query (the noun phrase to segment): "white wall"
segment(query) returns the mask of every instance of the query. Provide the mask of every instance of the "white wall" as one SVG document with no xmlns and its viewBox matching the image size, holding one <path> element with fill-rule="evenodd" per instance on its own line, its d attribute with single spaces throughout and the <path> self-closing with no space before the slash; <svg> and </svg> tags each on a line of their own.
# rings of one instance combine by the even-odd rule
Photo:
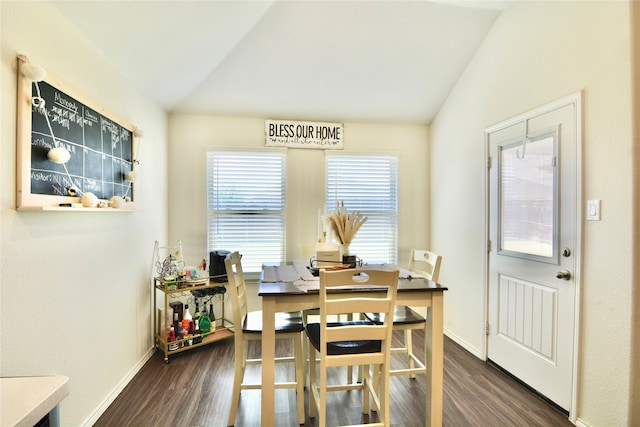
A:
<svg viewBox="0 0 640 427">
<path fill-rule="evenodd" d="M 484 311 L 483 300 L 485 201 L 483 181 L 485 174 L 485 145 L 482 134 L 486 127 L 578 91 L 584 91 L 583 199 L 602 199 L 602 221 L 584 223 L 580 362 L 577 413 L 579 421 L 594 426 L 628 426 L 633 399 L 630 395 L 630 378 L 639 374 L 630 362 L 633 297 L 632 216 L 631 203 L 633 191 L 632 179 L 631 86 L 631 52 L 629 3 L 623 2 L 517 2 L 499 18 L 433 123 L 431 135 L 432 147 L 432 209 L 431 224 L 432 248 L 444 255 L 440 280 L 451 288 L 445 297 L 445 326 L 449 334 L 478 354 L 483 354 Z"/>
<path fill-rule="evenodd" d="M 61 405 L 61 425 L 74 426 L 92 423 L 92 419 L 114 396 L 112 395 L 147 356 L 151 347 L 150 327 L 149 280 L 154 239 L 167 240 L 166 173 L 166 115 L 136 92 L 108 62 L 46 2 L 4 2 L 0 3 L 2 54 L 1 77 L 1 129 L 0 160 L 1 199 L 0 232 L 1 241 L 0 266 L 0 375 L 5 376 L 65 375 L 70 377 L 70 394 Z M 133 213 L 45 212 L 19 212 L 15 210 L 16 166 L 16 58 L 17 54 L 24 54 L 89 97 L 146 131 L 141 141 L 138 189 L 138 206 L 142 211 Z"/>
<path fill-rule="evenodd" d="M 174 241 L 182 239 L 186 263 L 194 263 L 207 256 L 206 239 L 206 170 L 205 151 L 207 147 L 226 147 L 265 148 L 264 118 L 249 118 L 188 114 L 171 114 L 169 120 L 169 176 L 169 204 L 170 238 Z M 428 243 L 428 128 L 424 126 L 344 123 L 344 151 L 357 152 L 386 152 L 399 154 L 399 179 L 400 183 L 399 206 L 399 261 L 406 265 L 411 246 L 425 247 Z M 325 205 L 324 179 L 324 151 L 312 149 L 287 149 L 287 217 L 286 228 L 287 260 L 295 260 L 298 243 L 314 244 L 317 233 L 317 210 Z"/>
<path fill-rule="evenodd" d="M 638 167 L 640 163 L 640 80 L 636 77 L 640 75 L 640 2 L 632 2 L 630 7 L 631 11 L 632 45 L 632 74 L 632 78 L 633 110 L 632 119 L 633 135 L 632 150 L 634 162 L 633 173 L 633 208 L 634 228 L 633 233 L 634 251 L 634 265 L 633 282 L 637 284 L 640 277 L 640 260 L 637 255 L 640 250 L 640 171 Z M 636 325 L 632 329 L 632 356 L 630 366 L 635 367 L 640 366 L 640 317 L 640 288 L 636 285 L 632 295 L 633 303 L 632 325 Z M 640 425 L 640 373 L 635 369 L 631 379 L 630 396 L 631 394 L 629 425 Z"/>
</svg>

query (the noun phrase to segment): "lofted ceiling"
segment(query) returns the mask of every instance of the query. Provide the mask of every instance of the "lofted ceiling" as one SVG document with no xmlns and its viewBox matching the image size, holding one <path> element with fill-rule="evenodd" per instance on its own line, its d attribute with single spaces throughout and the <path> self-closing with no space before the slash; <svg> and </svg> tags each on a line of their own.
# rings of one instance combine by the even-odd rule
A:
<svg viewBox="0 0 640 427">
<path fill-rule="evenodd" d="M 52 4 L 145 95 L 168 112 L 191 112 L 297 120 L 429 124 L 507 2 L 399 0 L 369 1 L 265 1 L 68 1 L 51 0 Z"/>
</svg>

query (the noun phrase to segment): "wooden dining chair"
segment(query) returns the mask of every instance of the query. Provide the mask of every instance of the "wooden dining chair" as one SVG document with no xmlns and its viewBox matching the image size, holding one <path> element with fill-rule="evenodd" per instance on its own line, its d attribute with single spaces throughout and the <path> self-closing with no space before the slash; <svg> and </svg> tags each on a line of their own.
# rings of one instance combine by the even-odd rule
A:
<svg viewBox="0 0 640 427">
<path fill-rule="evenodd" d="M 390 421 L 389 412 L 389 373 L 392 330 L 392 320 L 377 324 L 365 320 L 345 321 L 331 321 L 342 314 L 361 313 L 371 309 L 384 314 L 390 319 L 394 309 L 399 275 L 399 270 L 374 270 L 349 269 L 338 271 L 320 271 L 320 322 L 306 325 L 306 331 L 309 342 L 309 360 L 314 361 L 319 353 L 320 377 L 318 382 L 317 363 L 310 363 L 309 386 L 310 417 L 314 418 L 318 412 L 318 427 L 325 427 L 327 422 L 327 392 L 353 390 L 358 389 L 362 390 L 363 414 L 370 413 L 370 398 L 373 398 L 373 408 L 378 410 L 379 423 L 367 424 L 373 426 L 388 426 Z M 357 384 L 327 385 L 328 369 L 336 367 L 346 367 L 356 365 L 364 365 L 362 382 Z M 348 287 L 350 292 L 334 292 L 341 287 Z M 371 365 L 375 373 L 371 379 Z M 376 291 L 367 292 L 368 288 Z"/>
<path fill-rule="evenodd" d="M 404 344 L 400 347 L 392 348 L 392 353 L 396 354 L 398 353 L 405 354 L 407 358 L 406 368 L 392 369 L 389 374 L 393 376 L 402 375 L 409 375 L 412 379 L 417 374 L 422 374 L 426 373 L 426 367 L 418 358 L 414 353 L 412 338 L 413 330 L 424 330 L 426 318 L 408 306 L 399 305 L 395 307 L 394 314 L 393 329 L 403 331 L 404 339 Z M 408 266 L 412 276 L 438 281 L 442 259 L 442 256 L 426 250 L 422 250 L 412 249 Z M 371 312 L 367 312 L 364 317 L 378 324 L 384 322 L 384 316 L 379 313 Z"/>
<path fill-rule="evenodd" d="M 436 281 L 438 280 L 442 260 L 442 256 L 427 250 L 412 249 L 408 265 L 408 268 L 411 272 L 416 274 L 421 277 Z"/>
<path fill-rule="evenodd" d="M 234 378 L 231 404 L 228 421 L 228 426 L 234 426 L 237 411 L 242 390 L 261 390 L 261 383 L 244 383 L 245 365 L 258 365 L 262 363 L 262 358 L 248 359 L 248 341 L 253 340 L 260 340 L 262 336 L 262 311 L 256 311 L 248 312 L 246 286 L 241 263 L 241 255 L 236 251 L 226 256 L 225 265 L 228 278 L 228 286 L 233 315 L 234 335 Z M 280 382 L 275 384 L 276 389 L 292 388 L 297 390 L 297 410 L 300 424 L 304 424 L 305 420 L 304 395 L 305 377 L 303 343 L 303 336 L 304 326 L 301 312 L 291 312 L 289 313 L 276 313 L 276 339 L 293 339 L 294 345 L 294 356 L 276 357 L 275 363 L 295 363 L 295 382 Z"/>
</svg>

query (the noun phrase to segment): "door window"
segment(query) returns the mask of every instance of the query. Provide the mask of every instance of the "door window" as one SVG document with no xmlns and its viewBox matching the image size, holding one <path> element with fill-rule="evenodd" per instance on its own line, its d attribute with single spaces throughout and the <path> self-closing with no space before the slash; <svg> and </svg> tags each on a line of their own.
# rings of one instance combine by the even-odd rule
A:
<svg viewBox="0 0 640 427">
<path fill-rule="evenodd" d="M 554 260 L 556 254 L 555 245 L 557 235 L 556 224 L 557 213 L 556 142 L 555 134 L 547 134 L 534 139 L 523 139 L 500 146 L 499 165 L 499 185 L 500 221 L 499 225 L 500 239 L 499 254 L 531 258 L 538 258 L 549 262 Z"/>
</svg>

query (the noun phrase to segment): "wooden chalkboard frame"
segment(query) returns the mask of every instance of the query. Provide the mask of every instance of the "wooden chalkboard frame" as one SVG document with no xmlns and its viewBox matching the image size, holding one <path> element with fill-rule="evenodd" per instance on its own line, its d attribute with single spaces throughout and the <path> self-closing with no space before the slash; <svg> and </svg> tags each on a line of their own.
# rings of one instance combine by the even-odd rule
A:
<svg viewBox="0 0 640 427">
<path fill-rule="evenodd" d="M 28 61 L 21 54 L 18 58 L 17 77 L 18 82 L 17 109 L 16 202 L 16 210 L 54 210 L 87 211 L 118 212 L 135 211 L 136 187 L 132 182 L 128 195 L 132 201 L 119 208 L 108 207 L 94 208 L 63 207 L 60 205 L 71 204 L 76 207 L 80 202 L 80 197 L 74 197 L 66 195 L 40 194 L 32 191 L 32 169 L 33 119 L 34 112 L 32 106 L 32 94 L 34 83 L 23 75 L 21 71 L 23 64 Z M 137 148 L 138 140 L 132 124 L 76 90 L 58 78 L 48 73 L 43 82 L 91 110 L 120 129 L 130 132 L 130 147 L 126 148 L 131 155 L 130 170 L 135 170 L 137 159 Z M 83 175 L 73 174 L 73 177 L 83 181 L 89 179 L 83 171 Z M 72 141 L 77 144 L 82 141 Z"/>
</svg>

